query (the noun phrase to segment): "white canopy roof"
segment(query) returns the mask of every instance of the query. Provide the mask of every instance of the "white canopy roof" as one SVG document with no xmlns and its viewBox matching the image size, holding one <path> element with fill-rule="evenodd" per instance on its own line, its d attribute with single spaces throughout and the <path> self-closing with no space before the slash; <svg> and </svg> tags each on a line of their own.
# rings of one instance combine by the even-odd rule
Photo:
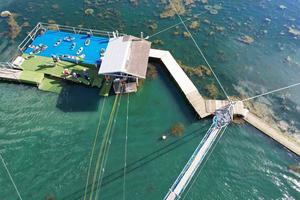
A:
<svg viewBox="0 0 300 200">
<path fill-rule="evenodd" d="M 111 75 L 119 73 L 127 74 L 133 76 L 141 78 L 145 78 L 148 64 L 148 61 L 151 43 L 145 40 L 140 39 L 132 36 L 124 36 L 110 39 L 102 60 L 101 66 L 99 70 L 99 74 L 109 74 Z"/>
</svg>

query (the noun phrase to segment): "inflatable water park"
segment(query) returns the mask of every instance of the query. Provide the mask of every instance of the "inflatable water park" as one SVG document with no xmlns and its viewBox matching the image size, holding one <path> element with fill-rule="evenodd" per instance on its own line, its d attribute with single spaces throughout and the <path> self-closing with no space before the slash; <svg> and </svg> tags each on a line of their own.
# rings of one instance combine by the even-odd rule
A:
<svg viewBox="0 0 300 200">
<path fill-rule="evenodd" d="M 73 82 L 91 87 L 96 87 L 100 89 L 99 95 L 108 96 L 112 90 L 116 93 L 125 93 L 136 92 L 138 88 L 139 78 L 145 80 L 151 43 L 143 39 L 128 35 L 112 32 L 66 26 L 43 23 L 38 23 L 34 28 L 21 43 L 18 47 L 18 54 L 13 57 L 11 61 L 1 65 L 8 65 L 0 70 L 7 70 L 1 78 L 22 83 L 36 84 L 40 90 L 55 92 L 60 92 L 59 82 L 64 80 Z"/>
</svg>

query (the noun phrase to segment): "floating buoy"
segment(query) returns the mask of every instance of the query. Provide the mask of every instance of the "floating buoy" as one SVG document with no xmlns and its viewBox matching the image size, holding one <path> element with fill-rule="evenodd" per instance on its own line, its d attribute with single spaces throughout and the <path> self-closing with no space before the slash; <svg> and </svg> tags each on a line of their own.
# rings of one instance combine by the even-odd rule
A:
<svg viewBox="0 0 300 200">
<path fill-rule="evenodd" d="M 166 135 L 162 135 L 161 138 L 162 140 L 166 140 L 167 138 L 167 136 Z"/>
</svg>

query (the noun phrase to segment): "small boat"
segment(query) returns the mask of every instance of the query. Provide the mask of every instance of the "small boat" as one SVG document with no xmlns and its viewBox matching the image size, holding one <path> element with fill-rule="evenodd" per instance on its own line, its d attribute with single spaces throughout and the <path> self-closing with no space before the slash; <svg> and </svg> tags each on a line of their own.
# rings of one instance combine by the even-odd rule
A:
<svg viewBox="0 0 300 200">
<path fill-rule="evenodd" d="M 76 53 L 78 56 L 81 52 L 82 54 L 83 48 L 83 47 L 80 47 Z"/>
<path fill-rule="evenodd" d="M 89 46 L 91 42 L 92 41 L 88 38 L 89 39 L 86 39 L 84 44 L 86 45 L 84 46 Z"/>
<path fill-rule="evenodd" d="M 62 40 L 63 39 L 59 39 L 54 45 L 56 47 L 61 44 Z"/>
<path fill-rule="evenodd" d="M 73 42 L 70 48 L 72 50 L 74 50 L 76 46 L 76 44 L 77 43 Z"/>
<path fill-rule="evenodd" d="M 69 42 L 73 41 L 74 39 L 75 41 L 75 38 L 70 36 L 68 36 L 64 38 L 64 41 Z"/>
</svg>

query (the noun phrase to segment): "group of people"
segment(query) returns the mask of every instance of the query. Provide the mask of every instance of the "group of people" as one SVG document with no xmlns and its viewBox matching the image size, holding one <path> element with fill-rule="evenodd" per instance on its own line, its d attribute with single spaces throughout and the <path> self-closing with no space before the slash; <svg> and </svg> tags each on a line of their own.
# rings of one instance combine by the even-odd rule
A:
<svg viewBox="0 0 300 200">
<path fill-rule="evenodd" d="M 85 69 L 87 68 L 83 69 L 83 73 L 82 74 L 75 72 L 72 73 L 69 69 L 64 69 L 63 74 L 65 76 L 70 76 L 70 74 L 73 78 L 77 79 L 81 77 L 83 77 L 85 80 L 90 81 L 90 79 L 91 79 L 87 69 Z"/>
</svg>

